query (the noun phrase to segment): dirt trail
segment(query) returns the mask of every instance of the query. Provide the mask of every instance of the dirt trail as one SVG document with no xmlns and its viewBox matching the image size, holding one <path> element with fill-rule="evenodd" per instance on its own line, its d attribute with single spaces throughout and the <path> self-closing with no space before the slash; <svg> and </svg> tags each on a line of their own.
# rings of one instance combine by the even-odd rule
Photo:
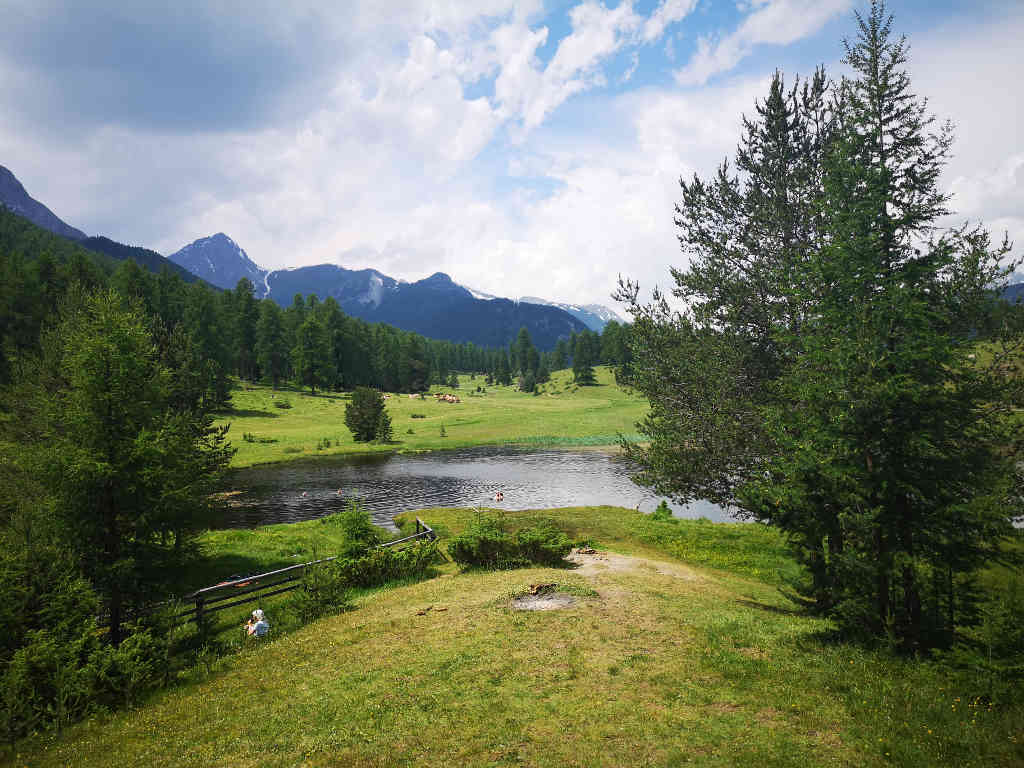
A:
<svg viewBox="0 0 1024 768">
<path fill-rule="evenodd" d="M 600 552 L 588 549 L 574 549 L 566 559 L 576 564 L 575 572 L 585 576 L 591 577 L 610 572 L 645 571 L 687 581 L 696 581 L 701 579 L 694 571 L 683 565 L 639 557 L 623 555 L 607 552 Z"/>
</svg>

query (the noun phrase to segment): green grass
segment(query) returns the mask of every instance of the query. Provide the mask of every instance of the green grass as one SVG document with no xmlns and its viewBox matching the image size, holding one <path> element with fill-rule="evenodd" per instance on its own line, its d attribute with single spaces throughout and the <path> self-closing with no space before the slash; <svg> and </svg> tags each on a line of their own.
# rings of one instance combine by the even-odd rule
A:
<svg viewBox="0 0 1024 768">
<path fill-rule="evenodd" d="M 393 393 L 386 403 L 396 441 L 388 445 L 356 443 L 343 422 L 348 393 L 319 393 L 315 396 L 292 389 L 273 391 L 270 387 L 242 383 L 232 392 L 233 410 L 220 415 L 218 424 L 231 424 L 229 438 L 238 451 L 231 466 L 242 467 L 317 455 L 450 449 L 489 444 L 515 443 L 538 446 L 584 446 L 616 444 L 619 432 L 638 440 L 635 423 L 645 415 L 649 406 L 642 397 L 616 385 L 608 367 L 596 368 L 598 387 L 574 387 L 570 370 L 557 371 L 537 396 L 516 391 L 515 387 L 485 386 L 482 377 L 459 376 L 460 388 L 433 387 L 431 391 L 455 392 L 463 402 L 456 404 L 437 402 L 430 394 L 423 400 Z M 316 450 L 325 439 L 330 441 L 330 448 Z M 283 410 L 275 404 L 287 401 L 292 407 Z M 246 433 L 253 435 L 255 443 L 242 440 Z M 486 388 L 486 393 L 475 393 L 477 385 Z M 447 436 L 441 436 L 442 425 Z"/>
<path fill-rule="evenodd" d="M 361 595 L 356 610 L 331 617 L 192 671 L 178 688 L 159 693 L 138 710 L 97 717 L 56 736 L 47 734 L 22 743 L 15 765 L 135 766 L 562 765 L 847 766 L 1010 766 L 1024 764 L 1024 697 L 976 701 L 972 679 L 926 663 L 823 640 L 828 622 L 795 614 L 772 582 L 745 574 L 785 570 L 785 553 L 762 527 L 694 522 L 656 523 L 631 510 L 601 507 L 506 513 L 512 528 L 540 517 L 552 518 L 574 538 L 588 538 L 602 548 L 639 557 L 629 569 L 538 569 L 459 573 L 450 565 L 431 581 Z M 306 523 L 256 532 L 248 542 L 213 533 L 205 545 L 230 547 L 269 564 L 292 546 L 312 546 L 324 526 Z M 510 600 L 533 584 L 554 582 L 577 602 L 567 610 L 527 613 L 511 611 Z M 417 513 L 439 531 L 455 534 L 472 518 L 469 510 L 440 509 Z"/>
</svg>

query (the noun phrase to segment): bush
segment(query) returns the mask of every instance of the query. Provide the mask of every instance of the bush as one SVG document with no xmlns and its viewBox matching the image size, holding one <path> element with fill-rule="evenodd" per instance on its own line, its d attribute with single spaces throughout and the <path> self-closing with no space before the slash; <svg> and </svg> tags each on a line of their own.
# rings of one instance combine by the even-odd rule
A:
<svg viewBox="0 0 1024 768">
<path fill-rule="evenodd" d="M 332 521 L 340 527 L 345 538 L 344 543 L 339 555 L 346 558 L 360 557 L 373 547 L 379 545 L 383 540 L 383 530 L 372 524 L 369 512 L 361 507 L 356 501 L 352 501 L 345 510 L 332 517 Z"/>
<path fill-rule="evenodd" d="M 290 409 L 292 406 L 290 401 L 282 399 L 283 400 L 275 400 L 274 403 L 275 407 L 282 409 Z"/>
<path fill-rule="evenodd" d="M 507 531 L 501 518 L 479 513 L 466 530 L 450 542 L 448 551 L 453 560 L 465 567 L 476 567 L 488 569 L 507 569 L 527 566 L 531 564 L 554 566 L 559 565 L 572 548 L 569 538 L 550 521 L 543 521 L 521 530 L 514 535 Z"/>
<path fill-rule="evenodd" d="M 561 565 L 565 557 L 571 550 L 572 544 L 564 532 L 560 531 L 550 520 L 536 524 L 532 527 L 522 529 L 516 533 L 516 540 L 519 556 L 531 563 L 540 565 L 555 566 Z"/>
<path fill-rule="evenodd" d="M 665 500 L 662 500 L 659 505 L 650 515 L 651 520 L 665 522 L 670 521 L 674 519 L 670 508 Z"/>
<path fill-rule="evenodd" d="M 402 549 L 382 548 L 372 549 L 360 557 L 338 558 L 329 565 L 339 573 L 340 580 L 345 584 L 352 587 L 372 587 L 395 581 L 409 580 L 423 577 L 438 558 L 437 544 L 432 541 L 419 541 Z"/>
<path fill-rule="evenodd" d="M 340 569 L 333 567 L 333 562 L 307 568 L 303 576 L 301 585 L 290 597 L 285 606 L 285 610 L 294 614 L 301 623 L 309 622 L 330 614 L 339 613 L 351 607 L 351 592 Z"/>
</svg>

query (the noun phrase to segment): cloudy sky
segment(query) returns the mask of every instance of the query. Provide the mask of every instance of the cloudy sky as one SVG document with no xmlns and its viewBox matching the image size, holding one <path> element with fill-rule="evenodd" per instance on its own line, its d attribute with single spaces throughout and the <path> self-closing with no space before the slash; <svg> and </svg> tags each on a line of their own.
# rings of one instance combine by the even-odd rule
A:
<svg viewBox="0 0 1024 768">
<path fill-rule="evenodd" d="M 415 280 L 442 269 L 462 284 L 495 294 L 608 304 L 619 272 L 649 286 L 668 282 L 668 265 L 681 263 L 671 215 L 680 176 L 709 173 L 735 147 L 741 115 L 762 96 L 775 67 L 792 77 L 824 63 L 833 76 L 842 73 L 840 40 L 854 33 L 853 9 L 865 10 L 865 0 L 402 0 L 334 3 L 256 0 L 0 0 L 0 161 L 62 219 L 86 231 L 169 253 L 198 238 L 222 231 L 234 238 L 260 266 L 275 268 L 330 262 Z M 1018 0 L 891 0 L 896 31 L 909 36 L 913 85 L 940 117 L 955 121 L 958 139 L 943 183 L 953 194 L 959 219 L 978 220 L 1024 244 L 1024 88 L 1019 77 L 1024 5 Z"/>
</svg>

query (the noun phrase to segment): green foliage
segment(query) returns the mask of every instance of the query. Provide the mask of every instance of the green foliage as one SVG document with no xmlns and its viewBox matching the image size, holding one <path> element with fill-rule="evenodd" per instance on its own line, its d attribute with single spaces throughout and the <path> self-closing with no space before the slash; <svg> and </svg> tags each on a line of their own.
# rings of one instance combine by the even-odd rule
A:
<svg viewBox="0 0 1024 768">
<path fill-rule="evenodd" d="M 854 76 L 833 88 L 820 70 L 801 88 L 786 89 L 777 74 L 766 99 L 745 122 L 733 172 L 725 162 L 712 180 L 684 181 L 676 220 L 689 267 L 672 272 L 686 309 L 676 314 L 660 294 L 647 308 L 636 305 L 636 285 L 622 287 L 634 319 L 632 381 L 651 399 L 652 411 L 640 426 L 650 445 L 625 447 L 644 466 L 640 479 L 666 496 L 728 503 L 783 530 L 806 574 L 796 591 L 808 609 L 829 614 L 843 632 L 887 639 L 908 651 L 950 644 L 958 627 L 973 624 L 977 569 L 997 560 L 1021 505 L 1014 475 L 1021 445 L 1013 409 L 1024 401 L 1021 381 L 971 359 L 975 328 L 992 328 L 997 301 L 990 287 L 1005 282 L 1014 265 L 1003 265 L 1009 246 L 994 247 L 981 229 L 935 230 L 948 201 L 937 183 L 952 140 L 910 90 L 906 42 L 890 37 L 891 20 L 877 1 L 845 49 Z M 1021 340 L 1005 327 L 996 331 L 1001 365 L 1014 367 L 1021 358 Z M 733 233 L 757 230 L 757 238 L 735 237 Z"/>
<path fill-rule="evenodd" d="M 656 509 L 652 512 L 650 516 L 652 520 L 663 522 L 670 521 L 673 517 L 672 512 L 665 500 L 662 500 Z"/>
<path fill-rule="evenodd" d="M 393 548 L 375 548 L 358 557 L 339 558 L 328 565 L 340 573 L 343 582 L 353 587 L 371 587 L 393 582 L 413 580 L 423 578 L 439 557 L 436 543 L 432 541 L 418 541 L 401 549 Z"/>
<path fill-rule="evenodd" d="M 565 556 L 572 550 L 572 543 L 566 535 L 551 521 L 542 521 L 531 526 L 518 530 L 515 535 L 515 540 L 518 556 L 532 564 L 555 567 L 563 564 Z"/>
<path fill-rule="evenodd" d="M 350 585 L 343 570 L 333 566 L 334 561 L 307 568 L 303 575 L 301 586 L 290 595 L 284 610 L 294 614 L 300 623 L 304 624 L 326 616 L 349 610 L 352 606 Z"/>
<path fill-rule="evenodd" d="M 353 392 L 350 400 L 345 406 L 345 423 L 357 442 L 368 442 L 374 440 L 377 436 L 377 431 L 381 423 L 381 415 L 385 413 L 385 403 L 381 393 L 368 387 L 357 387 Z"/>
<path fill-rule="evenodd" d="M 944 662 L 972 678 L 972 690 L 987 701 L 998 700 L 1005 701 L 1017 694 L 1024 679 L 1024 584 L 1018 575 L 1013 577 L 1004 589 L 993 589 L 979 607 L 977 624 L 962 630 L 955 645 L 941 658 Z"/>
<path fill-rule="evenodd" d="M 45 336 L 43 356 L 18 384 L 25 402 L 16 428 L 34 432 L 37 441 L 23 446 L 24 467 L 36 473 L 48 490 L 68 548 L 75 554 L 78 568 L 102 596 L 110 616 L 111 637 L 115 645 L 120 641 L 123 618 L 130 608 L 147 603 L 169 588 L 175 568 L 184 564 L 193 535 L 217 509 L 210 495 L 233 452 L 225 443 L 225 429 L 211 427 L 211 417 L 201 411 L 178 410 L 170 371 L 161 363 L 146 321 L 137 306 L 124 304 L 118 295 L 107 292 L 81 298 L 78 305 L 69 306 L 62 323 Z"/>
<path fill-rule="evenodd" d="M 351 501 L 345 510 L 334 515 L 330 519 L 331 524 L 336 525 L 344 535 L 344 543 L 338 554 L 346 558 L 359 557 L 383 541 L 383 530 L 372 524 L 369 512 L 355 501 Z"/>
<path fill-rule="evenodd" d="M 376 430 L 375 439 L 381 443 L 389 443 L 393 441 L 393 430 L 392 421 L 385 408 L 379 415 Z"/>
<path fill-rule="evenodd" d="M 281 409 L 289 409 L 293 406 L 289 400 L 281 398 L 282 399 L 274 399 L 274 407 Z"/>
<path fill-rule="evenodd" d="M 585 330 L 576 337 L 573 355 L 573 380 L 578 385 L 592 385 L 597 384 L 593 365 L 598 361 L 600 354 L 600 338 L 590 330 Z"/>
<path fill-rule="evenodd" d="M 505 569 L 523 567 L 532 564 L 552 566 L 561 564 L 573 545 L 568 537 L 550 521 L 540 521 L 521 529 L 514 534 L 508 531 L 502 518 L 478 512 L 464 532 L 452 539 L 448 545 L 448 553 L 456 562 L 465 567 L 476 567 L 488 569 Z"/>
</svg>

